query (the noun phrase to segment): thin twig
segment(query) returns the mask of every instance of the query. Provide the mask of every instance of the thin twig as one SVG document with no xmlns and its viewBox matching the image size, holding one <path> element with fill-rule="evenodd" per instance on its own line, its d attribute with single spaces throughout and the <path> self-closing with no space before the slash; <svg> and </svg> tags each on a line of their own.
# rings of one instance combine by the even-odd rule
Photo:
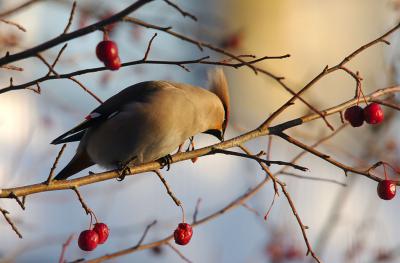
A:
<svg viewBox="0 0 400 263">
<path fill-rule="evenodd" d="M 63 243 L 61 252 L 59 260 L 59 263 L 65 263 L 64 256 L 66 251 L 68 247 L 71 243 L 74 237 L 74 236 L 72 233 L 65 242 L 66 243 Z"/>
<path fill-rule="evenodd" d="M 307 235 L 305 231 L 308 227 L 307 227 L 303 224 L 301 219 L 298 213 L 289 193 L 286 189 L 286 184 L 275 178 L 275 181 L 280 185 L 281 189 L 285 196 L 288 202 L 297 221 L 301 229 L 302 234 L 307 247 L 307 255 L 309 254 L 319 263 L 321 263 L 321 261 L 318 257 L 314 252 L 309 242 Z M 274 176 L 270 171 L 266 164 L 261 162 L 259 162 L 259 163 L 264 171 L 268 174 L 270 178 L 273 178 Z"/>
<path fill-rule="evenodd" d="M 174 246 L 168 242 L 165 244 L 172 249 L 182 260 L 188 263 L 192 263 L 192 261 L 191 261 L 186 257 Z"/>
<path fill-rule="evenodd" d="M 0 22 L 6 23 L 7 24 L 12 25 L 16 27 L 20 30 L 24 32 L 26 32 L 26 29 L 21 25 L 15 22 L 10 21 L 5 19 L 0 18 Z"/>
<path fill-rule="evenodd" d="M 344 187 L 348 186 L 344 183 L 340 182 L 336 180 L 324 178 L 318 177 L 306 176 L 293 173 L 289 172 L 281 172 L 282 175 L 285 175 L 290 176 L 296 178 L 304 179 L 309 180 L 319 181 L 331 183 L 339 185 Z"/>
<path fill-rule="evenodd" d="M 72 187 L 71 189 L 75 192 L 77 196 L 80 203 L 81 203 L 82 207 L 88 215 L 92 213 L 92 211 L 87 205 L 84 201 L 77 187 Z"/>
<path fill-rule="evenodd" d="M 198 199 L 196 203 L 195 209 L 193 215 L 193 219 L 192 224 L 195 224 L 197 220 L 197 217 L 199 212 L 200 204 L 202 200 L 203 199 L 199 198 Z"/>
<path fill-rule="evenodd" d="M 23 9 L 28 7 L 33 4 L 44 0 L 29 0 L 15 7 L 5 11 L 1 13 L 0 12 L 0 17 L 5 17 L 22 10 Z"/>
<path fill-rule="evenodd" d="M 56 76 L 54 77 L 59 78 L 59 75 L 53 68 L 40 53 L 37 53 L 36 56 L 38 58 L 46 65 L 50 72 L 51 72 Z"/>
<path fill-rule="evenodd" d="M 291 198 L 289 193 L 284 185 L 280 184 L 282 191 L 286 197 L 294 215 L 296 218 L 301 229 L 302 234 L 308 250 L 306 254 L 307 255 L 311 254 L 312 257 L 319 263 L 323 262 L 319 259 L 319 258 L 315 253 L 312 248 L 309 242 L 308 237 L 305 231 L 309 228 L 303 224 L 301 219 L 296 209 L 292 199 Z"/>
<path fill-rule="evenodd" d="M 133 248 L 137 248 L 141 246 L 144 240 L 147 235 L 147 234 L 151 227 L 153 227 L 157 222 L 157 220 L 154 220 L 153 222 L 146 226 L 146 227 L 141 237 L 138 242 Z"/>
<path fill-rule="evenodd" d="M 58 162 L 66 147 L 66 143 L 65 145 L 64 143 L 58 154 L 56 157 L 55 161 L 54 161 L 48 177 L 45 184 L 50 185 L 51 182 L 54 175 L 54 172 L 57 166 Z"/>
<path fill-rule="evenodd" d="M 15 199 L 18 204 L 21 208 L 23 210 L 25 210 L 25 206 L 24 202 L 19 199 L 18 196 L 17 196 L 12 192 L 11 192 L 9 197 Z"/>
<path fill-rule="evenodd" d="M 23 71 L 23 68 L 12 65 L 4 65 L 0 67 L 1 68 L 10 70 L 19 71 Z"/>
<path fill-rule="evenodd" d="M 63 34 L 66 34 L 68 31 L 72 23 L 76 7 L 76 1 L 74 1 L 72 5 L 72 6 L 68 22 L 63 32 Z"/>
<path fill-rule="evenodd" d="M 0 208 L 0 212 L 1 212 L 8 223 L 14 231 L 18 236 L 18 237 L 22 239 L 23 238 L 21 233 L 19 231 L 16 226 L 9 217 L 8 215 L 9 213 L 7 210 Z"/>
<path fill-rule="evenodd" d="M 261 216 L 260 214 L 255 208 L 251 207 L 245 203 L 243 203 L 242 206 L 252 213 L 259 217 Z"/>
<path fill-rule="evenodd" d="M 157 175 L 165 187 L 169 196 L 170 196 L 177 206 L 181 206 L 181 202 L 174 194 L 170 188 L 167 182 L 158 169 L 153 171 Z"/>
<path fill-rule="evenodd" d="M 65 43 L 58 53 L 54 61 L 51 66 L 54 70 L 54 68 L 60 58 L 62 54 L 66 48 L 68 44 L 69 43 Z M 49 71 L 48 76 L 50 73 Z"/>
<path fill-rule="evenodd" d="M 209 155 L 217 153 L 236 156 L 251 159 L 256 160 L 256 161 L 264 163 L 269 166 L 270 165 L 272 164 L 289 166 L 302 171 L 306 171 L 309 169 L 308 168 L 291 163 L 282 161 L 265 160 L 253 155 L 244 154 L 232 151 L 220 149 L 215 148 L 215 149 L 210 152 Z"/>
<path fill-rule="evenodd" d="M 153 41 L 157 35 L 157 33 L 155 33 L 152 38 L 151 38 L 149 42 L 144 56 L 142 60 L 145 61 L 147 60 Z"/>
<path fill-rule="evenodd" d="M 266 155 L 266 159 L 270 159 L 271 155 L 272 143 L 273 138 L 272 136 L 268 136 L 268 142 Z"/>
<path fill-rule="evenodd" d="M 183 10 L 177 5 L 168 0 L 164 0 L 164 2 L 165 2 L 169 5 L 174 8 L 179 12 L 181 13 L 183 17 L 189 16 L 192 20 L 197 21 L 198 21 L 196 16 L 193 15 L 188 12 L 187 12 Z"/>
<path fill-rule="evenodd" d="M 98 97 L 98 96 L 79 81 L 76 78 L 72 77 L 67 78 L 69 79 L 76 83 L 86 92 L 90 95 L 101 104 L 104 102 Z"/>
</svg>

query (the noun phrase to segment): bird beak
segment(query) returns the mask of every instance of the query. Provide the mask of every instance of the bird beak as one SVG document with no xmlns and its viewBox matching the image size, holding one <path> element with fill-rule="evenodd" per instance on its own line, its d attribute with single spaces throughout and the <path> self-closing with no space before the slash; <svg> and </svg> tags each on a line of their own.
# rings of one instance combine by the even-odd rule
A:
<svg viewBox="0 0 400 263">
<path fill-rule="evenodd" d="M 203 133 L 207 134 L 212 135 L 214 136 L 221 141 L 224 141 L 224 132 L 223 130 L 215 129 L 210 129 L 212 130 L 208 130 Z"/>
</svg>

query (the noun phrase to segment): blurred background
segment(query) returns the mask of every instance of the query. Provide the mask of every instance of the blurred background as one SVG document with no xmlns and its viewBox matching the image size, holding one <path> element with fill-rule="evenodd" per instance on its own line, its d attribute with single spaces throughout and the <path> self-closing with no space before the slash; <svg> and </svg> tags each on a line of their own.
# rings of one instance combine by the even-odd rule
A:
<svg viewBox="0 0 400 263">
<path fill-rule="evenodd" d="M 400 2 L 385 0 L 329 0 L 325 1 L 307 0 L 218 0 L 189 1 L 175 0 L 180 7 L 197 16 L 198 22 L 183 17 L 163 1 L 154 1 L 131 15 L 159 26 L 172 26 L 175 31 L 226 49 L 235 54 L 252 54 L 258 57 L 291 54 L 290 58 L 279 60 L 266 60 L 257 65 L 285 79 L 286 84 L 298 91 L 327 65 L 333 66 L 357 48 L 381 35 L 397 23 L 400 15 Z M 93 258 L 135 245 L 148 224 L 155 220 L 159 221 L 148 233 L 145 243 L 161 239 L 171 234 L 181 219 L 181 213 L 166 193 L 159 179 L 152 172 L 126 178 L 122 183 L 114 180 L 81 187 L 81 193 L 98 218 L 110 227 L 110 240 L 91 253 L 81 252 L 76 243 L 77 235 L 88 226 L 90 218 L 84 212 L 73 191 L 41 193 L 27 197 L 25 212 L 12 200 L 0 200 L 0 207 L 8 210 L 24 236 L 22 240 L 18 238 L 4 219 L 0 219 L 0 262 L 58 262 L 62 245 L 72 233 L 76 236 L 64 255 L 67 261 Z M 380 200 L 376 193 L 376 183 L 358 175 L 345 176 L 341 170 L 315 157 L 308 155 L 298 162 L 311 170 L 303 175 L 335 180 L 341 184 L 302 179 L 282 175 L 304 224 L 310 227 L 307 233 L 312 246 L 324 262 L 399 262 L 400 248 L 398 197 L 389 202 Z M 53 80 L 41 83 L 41 95 L 26 89 L 0 94 L 0 187 L 5 188 L 41 182 L 46 179 L 60 147 L 48 143 L 81 121 L 98 103 L 71 80 Z M 273 184 L 269 184 L 243 206 L 194 229 L 194 235 L 190 245 L 178 248 L 191 262 L 312 262 L 311 257 L 305 257 L 306 248 L 298 225 L 283 195 L 277 198 L 267 221 L 262 219 L 274 197 Z M 196 204 L 200 198 L 199 219 L 217 211 L 261 181 L 265 176 L 257 163 L 228 156 L 215 155 L 201 158 L 194 164 L 190 161 L 174 164 L 169 171 L 163 173 L 177 197 L 183 202 L 188 218 L 192 217 Z M 318 149 L 344 163 L 356 167 L 367 167 L 381 159 L 399 168 L 399 126 L 397 113 L 385 107 L 386 121 L 380 126 L 348 127 Z M 225 68 L 230 88 L 232 104 L 232 119 L 225 138 L 230 138 L 255 128 L 290 97 L 276 82 L 247 68 L 234 69 Z M 0 22 L 0 51 L 2 56 L 8 51 L 14 53 L 36 45 L 61 34 L 68 20 L 72 2 L 65 0 L 46 1 L 42 0 L 3 18 L 19 23 L 27 29 L 24 33 L 13 26 Z M 166 79 L 206 87 L 208 66 L 189 65 L 190 73 L 177 66 L 155 65 L 136 65 L 113 71 L 105 71 L 78 76 L 78 80 L 104 100 L 131 84 L 147 80 Z M 360 72 L 363 79 L 363 89 L 366 93 L 398 83 L 400 66 L 399 32 L 389 38 L 391 45 L 379 44 L 365 51 L 348 64 L 349 69 Z M 354 97 L 355 81 L 343 72 L 335 72 L 318 82 L 304 97 L 317 108 L 324 109 L 341 103 Z M 95 32 L 69 42 L 56 68 L 60 74 L 101 66 L 95 55 L 96 44 L 103 39 L 102 32 Z M 155 31 L 121 21 L 111 31 L 111 39 L 117 42 L 123 62 L 141 59 Z M 149 59 L 162 60 L 188 60 L 210 55 L 213 60 L 227 59 L 209 50 L 202 52 L 196 46 L 160 32 L 153 43 Z M 80 0 L 71 29 L 75 30 L 118 12 L 133 2 L 125 0 L 111 1 Z M 14 63 L 24 72 L 0 69 L 1 88 L 8 86 L 11 76 L 14 84 L 24 83 L 47 74 L 47 67 L 36 57 Z M 166 245 L 156 250 L 145 250 L 112 260 L 112 262 L 181 262 L 181 258 Z M 291 130 L 288 134 L 310 145 L 331 132 L 322 121 L 317 120 Z M 271 159 L 288 161 L 301 151 L 297 148 L 273 137 Z M 280 116 L 277 123 L 307 114 L 309 110 L 299 102 Z M 267 149 L 269 138 L 259 138 L 246 144 L 254 153 Z M 74 154 L 77 144 L 70 143 L 57 166 L 61 169 Z M 196 148 L 218 142 L 209 136 L 201 135 L 195 138 Z M 0 14 L 26 1 L 1 0 Z M 62 45 L 41 53 L 47 60 L 53 61 Z M 328 119 L 338 128 L 341 124 L 338 115 Z M 103 168 L 95 167 L 90 171 L 101 172 Z M 396 174 L 388 174 L 394 179 L 398 179 Z M 375 173 L 384 176 L 379 168 Z"/>
</svg>

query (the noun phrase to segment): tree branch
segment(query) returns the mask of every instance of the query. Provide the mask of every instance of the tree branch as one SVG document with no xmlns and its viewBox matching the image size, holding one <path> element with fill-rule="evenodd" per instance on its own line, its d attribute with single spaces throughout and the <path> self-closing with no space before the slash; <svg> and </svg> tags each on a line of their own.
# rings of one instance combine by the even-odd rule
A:
<svg viewBox="0 0 400 263">
<path fill-rule="evenodd" d="M 122 19 L 126 16 L 148 3 L 154 0 L 139 0 L 133 4 L 129 6 L 125 9 L 112 16 L 108 18 L 75 31 L 68 33 L 63 34 L 39 45 L 15 54 L 7 55 L 0 59 L 0 66 L 23 59 L 28 58 L 34 56 L 38 53 L 70 40 L 90 33 L 100 29 L 105 26 L 116 22 Z"/>
</svg>

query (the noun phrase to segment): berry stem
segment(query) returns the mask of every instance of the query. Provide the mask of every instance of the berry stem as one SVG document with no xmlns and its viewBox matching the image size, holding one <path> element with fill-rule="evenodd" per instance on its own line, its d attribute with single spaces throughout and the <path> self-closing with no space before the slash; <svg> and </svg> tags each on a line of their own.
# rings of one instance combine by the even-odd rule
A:
<svg viewBox="0 0 400 263">
<path fill-rule="evenodd" d="M 355 105 L 359 106 L 361 91 L 360 93 L 361 89 L 361 85 L 358 85 L 357 90 L 357 104 Z"/>
<path fill-rule="evenodd" d="M 386 164 L 387 163 L 383 162 L 383 166 L 384 172 L 385 180 L 388 180 L 386 169 Z"/>
<path fill-rule="evenodd" d="M 362 95 L 363 98 L 366 105 L 368 105 L 368 103 L 362 90 L 362 88 L 360 84 L 359 91 Z"/>
<path fill-rule="evenodd" d="M 182 223 L 185 223 L 185 214 L 184 209 L 182 205 L 179 205 L 181 209 L 182 215 Z"/>
<path fill-rule="evenodd" d="M 395 168 L 394 166 L 389 163 L 385 162 L 382 162 L 384 166 L 386 165 L 390 167 L 395 173 L 400 174 L 400 171 Z"/>
<path fill-rule="evenodd" d="M 95 219 L 96 223 L 98 223 L 98 220 L 94 212 L 92 211 L 90 212 L 92 216 L 92 213 Z"/>
<path fill-rule="evenodd" d="M 104 28 L 103 31 L 103 40 L 105 41 L 109 40 L 109 34 L 108 29 Z"/>
<path fill-rule="evenodd" d="M 89 229 L 90 230 L 92 226 L 92 222 L 93 218 L 92 212 L 88 214 L 90 214 L 90 222 L 88 230 Z"/>
</svg>

